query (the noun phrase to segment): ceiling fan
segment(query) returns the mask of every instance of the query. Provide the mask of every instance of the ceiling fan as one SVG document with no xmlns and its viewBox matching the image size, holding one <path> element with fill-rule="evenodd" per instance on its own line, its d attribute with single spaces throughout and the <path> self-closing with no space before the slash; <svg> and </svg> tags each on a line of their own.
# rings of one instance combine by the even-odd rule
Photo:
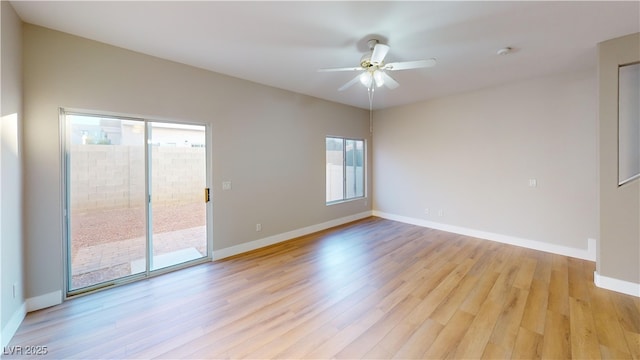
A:
<svg viewBox="0 0 640 360">
<path fill-rule="evenodd" d="M 398 87 L 399 83 L 386 73 L 392 71 L 431 67 L 436 64 L 435 58 L 424 60 L 385 63 L 384 59 L 390 49 L 388 45 L 380 43 L 377 39 L 372 39 L 367 42 L 370 51 L 361 58 L 360 62 L 360 66 L 339 68 L 326 68 L 317 70 L 321 72 L 354 71 L 361 71 L 361 73 L 338 89 L 338 91 L 342 91 L 359 82 L 363 85 L 370 91 L 375 87 L 380 87 L 384 85 L 390 89 L 394 89 Z"/>
</svg>

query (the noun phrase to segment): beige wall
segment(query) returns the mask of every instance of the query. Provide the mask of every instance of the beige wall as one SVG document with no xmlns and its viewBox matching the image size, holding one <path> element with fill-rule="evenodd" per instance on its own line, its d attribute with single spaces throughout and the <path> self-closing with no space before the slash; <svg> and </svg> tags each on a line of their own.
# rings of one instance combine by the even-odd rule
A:
<svg viewBox="0 0 640 360">
<path fill-rule="evenodd" d="M 2 347 L 7 342 L 24 315 L 21 307 L 24 301 L 23 290 L 24 283 L 23 270 L 23 251 L 22 182 L 22 143 L 21 138 L 22 118 L 21 43 L 22 39 L 21 22 L 10 4 L 6 1 L 1 1 L 1 68 L 0 73 L 1 90 L 0 147 L 0 244 L 0 328 L 2 332 Z M 16 284 L 16 293 L 14 298 L 13 289 Z"/>
<path fill-rule="evenodd" d="M 638 297 L 640 295 L 640 245 L 640 180 L 637 179 L 618 187 L 618 136 L 617 132 L 618 86 L 618 65 L 640 61 L 640 33 L 627 36 L 603 42 L 598 45 L 599 101 L 600 207 L 600 240 L 598 254 L 597 273 L 603 277 L 621 280 L 636 284 Z"/>
<path fill-rule="evenodd" d="M 325 203 L 325 138 L 327 134 L 367 139 L 369 135 L 368 112 L 362 110 L 260 85 L 129 51 L 35 26 L 24 25 L 25 172 L 26 244 L 27 298 L 63 290 L 62 206 L 60 189 L 62 185 L 58 107 L 64 107 L 105 111 L 176 121 L 209 124 L 212 132 L 213 232 L 214 250 L 222 249 L 370 210 L 370 203 L 365 199 L 327 207 Z M 226 180 L 232 181 L 232 191 L 221 191 L 221 183 Z M 255 223 L 262 223 L 262 232 L 255 232 Z"/>
<path fill-rule="evenodd" d="M 597 205 L 596 135 L 597 121 L 596 75 L 594 71 L 551 76 L 447 97 L 425 102 L 379 111 L 374 114 L 373 189 L 374 211 L 465 229 L 530 241 L 551 249 L 558 247 L 587 251 L 588 238 L 598 238 Z M 529 187 L 529 179 L 537 179 L 537 187 Z M 442 208 L 443 216 L 437 214 Z"/>
</svg>

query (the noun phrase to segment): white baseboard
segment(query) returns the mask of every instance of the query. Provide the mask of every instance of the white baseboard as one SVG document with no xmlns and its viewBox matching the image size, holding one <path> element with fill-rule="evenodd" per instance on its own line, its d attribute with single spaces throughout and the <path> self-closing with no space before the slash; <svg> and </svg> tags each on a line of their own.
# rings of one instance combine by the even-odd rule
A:
<svg viewBox="0 0 640 360">
<path fill-rule="evenodd" d="M 62 303 L 63 298 L 61 289 L 56 291 L 52 292 L 38 296 L 26 299 L 26 311 L 29 312 L 38 310 L 57 305 Z"/>
<path fill-rule="evenodd" d="M 213 260 L 217 260 L 232 256 L 257 249 L 282 242 L 340 225 L 372 216 L 372 212 L 369 211 L 364 212 L 318 224 L 267 237 L 238 245 L 218 250 L 213 251 Z"/>
<path fill-rule="evenodd" d="M 608 277 L 600 275 L 596 270 L 594 273 L 594 281 L 595 285 L 601 288 L 614 291 L 625 294 L 637 297 L 640 297 L 640 284 Z"/>
<path fill-rule="evenodd" d="M 3 349 L 9 343 L 19 327 L 23 320 L 27 312 L 25 303 L 23 303 L 13 314 L 10 319 L 6 326 L 2 328 L 1 335 L 1 345 Z"/>
<path fill-rule="evenodd" d="M 374 210 L 373 215 L 383 218 L 419 226 L 426 227 L 449 232 L 498 242 L 527 248 L 591 261 L 595 261 L 596 257 L 595 240 L 591 239 L 587 241 L 587 250 L 558 245 L 506 235 L 472 229 L 429 221 L 425 220 L 386 213 Z"/>
<path fill-rule="evenodd" d="M 4 349 L 12 339 L 25 317 L 27 313 L 33 311 L 56 305 L 62 303 L 62 292 L 61 290 L 31 298 L 26 299 L 24 303 L 14 313 L 7 324 L 2 330 L 0 336 L 0 346 Z"/>
</svg>

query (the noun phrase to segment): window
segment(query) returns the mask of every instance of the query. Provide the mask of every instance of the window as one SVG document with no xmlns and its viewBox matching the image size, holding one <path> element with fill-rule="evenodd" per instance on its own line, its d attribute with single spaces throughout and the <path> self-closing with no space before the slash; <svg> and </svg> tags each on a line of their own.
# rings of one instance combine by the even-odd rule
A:
<svg viewBox="0 0 640 360">
<path fill-rule="evenodd" d="M 364 197 L 364 140 L 350 139 L 335 137 L 326 137 L 326 202 L 331 203 Z"/>
</svg>

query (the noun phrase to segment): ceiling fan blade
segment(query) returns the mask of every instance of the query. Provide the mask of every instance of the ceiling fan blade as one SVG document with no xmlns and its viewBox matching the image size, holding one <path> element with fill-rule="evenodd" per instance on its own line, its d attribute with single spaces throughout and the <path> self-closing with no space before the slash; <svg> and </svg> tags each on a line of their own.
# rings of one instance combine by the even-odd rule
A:
<svg viewBox="0 0 640 360">
<path fill-rule="evenodd" d="M 343 91 L 360 81 L 360 74 L 339 88 L 338 91 Z"/>
<path fill-rule="evenodd" d="M 383 70 L 391 70 L 393 71 L 398 70 L 402 70 L 420 68 L 433 67 L 436 63 L 436 58 L 430 58 L 432 59 L 424 60 L 410 61 L 389 63 L 384 66 Z"/>
<path fill-rule="evenodd" d="M 386 86 L 390 89 L 394 89 L 398 87 L 399 85 L 399 83 L 394 79 L 390 76 L 384 72 L 381 72 L 382 76 L 384 80 L 384 85 Z"/>
<path fill-rule="evenodd" d="M 374 64 L 381 64 L 384 59 L 390 48 L 388 45 L 377 43 L 374 47 L 371 57 L 370 62 Z"/>
<path fill-rule="evenodd" d="M 342 68 L 324 68 L 316 70 L 319 72 L 330 72 L 349 71 L 355 71 L 362 70 L 362 67 L 346 67 Z"/>
</svg>

